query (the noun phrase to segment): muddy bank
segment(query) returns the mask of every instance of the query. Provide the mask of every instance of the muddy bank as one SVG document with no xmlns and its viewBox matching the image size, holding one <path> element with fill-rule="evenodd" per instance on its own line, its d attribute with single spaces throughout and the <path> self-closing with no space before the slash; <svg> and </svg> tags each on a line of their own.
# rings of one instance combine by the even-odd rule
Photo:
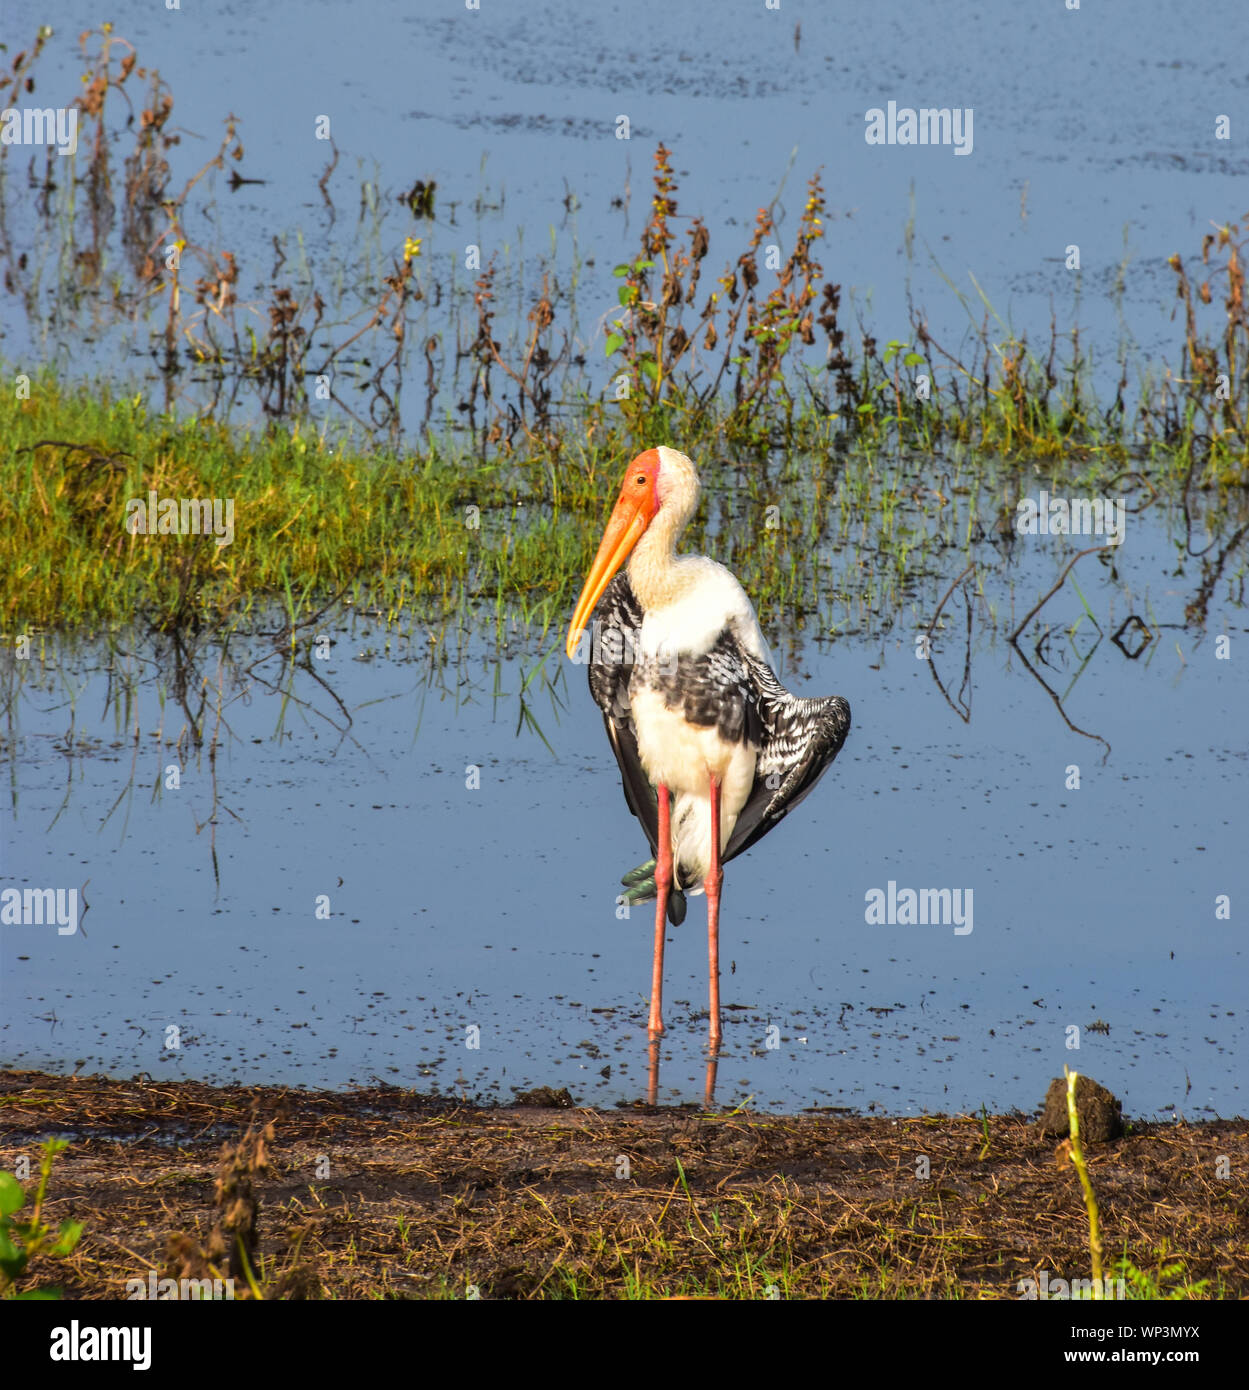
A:
<svg viewBox="0 0 1249 1390">
<path fill-rule="evenodd" d="M 0 1167 L 11 1171 L 24 1153 L 37 1173 L 39 1143 L 58 1135 L 70 1141 L 55 1163 L 44 1216 L 84 1222 L 83 1239 L 70 1259 L 37 1261 L 29 1285 L 56 1285 L 75 1300 L 125 1297 L 128 1281 L 205 1274 L 225 1204 L 250 1199 L 255 1211 L 254 1279 L 266 1298 L 609 1298 L 701 1294 L 735 1297 L 1018 1298 L 1021 1280 L 1088 1278 L 1087 1220 L 1075 1174 L 1054 1138 L 1038 1139 L 1034 1115 L 1007 1115 L 980 1117 L 871 1118 L 812 1114 L 777 1117 L 676 1110 L 602 1111 L 547 1107 L 480 1110 L 387 1087 L 340 1094 L 0 1072 Z M 1188 1286 L 1197 1297 L 1234 1298 L 1249 1295 L 1249 1241 L 1242 1174 L 1249 1159 L 1249 1124 L 1239 1121 L 1162 1125 L 1129 1123 L 1124 1136 L 1089 1150 L 1110 1272 L 1125 1257 L 1140 1274 L 1125 1277 L 1127 1297 Z M 260 1142 L 236 1154 L 220 1204 L 221 1153 L 250 1127 Z"/>
</svg>

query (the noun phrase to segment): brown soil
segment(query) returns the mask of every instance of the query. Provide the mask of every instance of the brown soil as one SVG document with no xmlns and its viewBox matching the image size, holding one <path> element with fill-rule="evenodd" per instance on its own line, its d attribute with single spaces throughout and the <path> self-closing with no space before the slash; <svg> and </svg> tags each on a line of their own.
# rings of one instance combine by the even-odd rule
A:
<svg viewBox="0 0 1249 1390">
<path fill-rule="evenodd" d="M 1017 1297 L 1022 1278 L 1089 1276 L 1088 1224 L 1077 1176 L 1054 1139 L 1040 1139 L 1031 1116 L 990 1117 L 987 1152 L 979 1118 L 715 1115 L 691 1110 L 469 1109 L 395 1089 L 326 1093 L 0 1072 L 0 1169 L 26 1154 L 36 1169 L 38 1143 L 60 1134 L 71 1142 L 55 1163 L 45 1217 L 85 1222 L 84 1240 L 69 1261 L 39 1260 L 28 1284 L 60 1286 L 68 1298 L 123 1297 L 127 1279 L 201 1271 L 223 1248 L 215 1192 L 223 1143 L 272 1122 L 272 1139 L 233 1154 L 223 1207 L 259 1206 L 256 1279 L 265 1297 L 464 1297 L 618 1297 L 705 1293 L 731 1297 Z M 1087 1150 L 1105 1241 L 1107 1274 L 1122 1255 L 1151 1277 L 1179 1261 L 1183 1271 L 1162 1275 L 1163 1287 L 1208 1280 L 1201 1297 L 1249 1296 L 1249 1235 L 1243 1174 L 1249 1161 L 1249 1123 L 1129 1125 L 1127 1135 Z"/>
</svg>

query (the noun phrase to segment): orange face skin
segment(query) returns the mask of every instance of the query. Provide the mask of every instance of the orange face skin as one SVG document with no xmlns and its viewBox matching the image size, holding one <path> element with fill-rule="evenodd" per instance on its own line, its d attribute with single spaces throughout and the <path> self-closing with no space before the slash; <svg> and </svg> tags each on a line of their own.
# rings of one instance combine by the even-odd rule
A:
<svg viewBox="0 0 1249 1390">
<path fill-rule="evenodd" d="M 660 462 L 657 450 L 651 449 L 637 456 L 626 470 L 620 493 L 575 608 L 566 643 L 567 655 L 573 657 L 579 635 L 607 585 L 631 553 L 659 510 L 658 482 Z"/>
</svg>

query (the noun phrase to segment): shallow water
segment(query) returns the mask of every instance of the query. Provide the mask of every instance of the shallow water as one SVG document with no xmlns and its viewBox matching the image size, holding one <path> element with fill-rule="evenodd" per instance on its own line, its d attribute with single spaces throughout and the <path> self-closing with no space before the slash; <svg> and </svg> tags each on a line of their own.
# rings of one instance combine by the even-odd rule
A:
<svg viewBox="0 0 1249 1390">
<path fill-rule="evenodd" d="M 1205 0 L 1199 24 L 1179 24 L 1169 0 L 1133 0 L 1130 24 L 1122 6 L 990 7 L 964 0 L 926 9 L 895 0 L 846 12 L 840 7 L 709 6 L 700 0 L 670 0 L 659 25 L 598 5 L 569 10 L 553 0 L 475 10 L 423 0 L 401 7 L 314 0 L 298 6 L 161 6 L 118 0 L 109 16 L 171 86 L 183 142 L 169 153 L 177 190 L 214 150 L 226 114 L 235 113 L 247 154 L 239 172 L 264 182 L 229 191 L 222 175 L 204 181 L 211 204 L 191 217 L 196 240 L 235 252 L 241 268 L 240 295 L 263 311 L 273 285 L 298 282 L 304 257 L 329 303 L 337 343 L 354 331 L 361 300 L 335 292 L 366 264 L 375 285 L 410 231 L 422 236 L 425 281 L 472 290 L 465 248 L 478 245 L 509 287 L 496 306 L 503 336 L 524 324 L 548 255 L 562 290 L 577 282 L 573 350 L 587 353 L 592 391 L 606 384 L 603 340 L 618 306 L 612 268 L 634 253 L 649 210 L 651 159 L 660 139 L 674 151 L 681 218 L 703 215 L 712 234 L 708 270 L 716 276 L 743 251 L 757 207 L 773 202 L 788 246 L 812 172 L 822 168 L 830 207 L 819 258 L 847 295 L 843 325 L 857 344 L 851 302 L 878 339 L 909 338 L 908 291 L 941 345 L 954 351 L 988 299 L 1002 319 L 1044 352 L 1053 308 L 1061 331 L 1079 318 L 1103 383 L 1114 391 L 1121 340 L 1173 361 L 1180 345 L 1170 254 L 1194 262 L 1210 225 L 1239 215 L 1249 163 L 1236 141 L 1215 139 L 1215 118 L 1242 105 L 1249 13 L 1241 0 Z M 46 337 L 30 330 L 11 298 L 0 329 L 0 350 L 11 360 L 50 356 L 72 372 L 98 367 L 150 374 L 148 329 L 103 331 L 100 315 L 70 333 L 61 302 Z M 865 114 L 897 106 L 971 108 L 972 152 L 960 157 L 951 146 L 867 145 Z M 59 32 L 42 62 L 37 99 L 50 104 L 77 96 L 81 67 L 73 37 L 102 18 L 90 0 L 64 0 L 50 17 Z M 437 182 L 436 219 L 415 223 L 399 198 L 418 179 Z M 14 186 L 14 243 L 38 258 L 44 241 Z M 426 301 L 431 317 L 412 333 L 411 390 L 424 381 L 423 335 L 449 329 Z M 342 158 L 328 186 L 333 213 L 316 187 L 331 155 L 313 129 L 325 115 Z M 30 41 L 35 20 L 8 6 L 4 36 L 14 53 Z M 375 239 L 372 213 L 361 214 L 361 181 L 384 216 Z M 1080 247 L 1081 272 L 1066 268 L 1071 245 Z M 630 140 L 615 138 L 620 115 L 630 118 Z M 1114 294 L 1125 259 L 1122 306 Z"/>
<path fill-rule="evenodd" d="M 338 1087 L 372 1080 L 505 1101 L 519 1088 L 566 1085 L 579 1103 L 609 1105 L 645 1096 L 651 909 L 618 920 L 616 879 L 645 854 L 582 671 L 563 660 L 560 634 L 509 633 L 502 651 L 486 637 L 403 638 L 358 615 L 333 626 L 331 658 L 291 669 L 280 642 L 235 639 L 227 659 L 208 641 L 180 665 L 167 642 L 52 642 L 28 664 L 5 667 L 5 883 L 83 889 L 89 907 L 73 935 L 35 924 L 0 930 L 0 1063 L 26 1067 Z M 916 659 L 913 622 L 890 637 L 778 643 L 791 689 L 845 695 L 855 718 L 848 744 L 817 790 L 773 835 L 727 868 L 722 931 L 726 1036 L 717 1100 L 785 1110 L 816 1105 L 910 1111 L 1031 1108 L 1067 1062 L 1111 1087 L 1135 1116 L 1243 1114 L 1244 948 L 1234 910 L 1246 900 L 1244 680 L 1234 656 L 1246 637 L 1241 579 L 1215 584 L 1205 636 L 1182 625 L 1201 572 L 1196 560 L 1179 562 L 1163 516 L 1134 519 L 1113 570 L 1086 556 L 1074 574 L 1103 635 L 1100 641 L 1070 583 L 1045 605 L 1052 638 L 1037 656 L 1035 628 L 1016 650 L 1002 636 L 1049 587 L 1076 546 L 1052 537 L 1017 543 L 1009 560 L 985 554 L 984 596 L 952 594 L 929 662 Z M 670 936 L 660 1100 L 697 1102 L 703 1095 L 706 978 L 703 899 Z M 867 894 L 896 885 L 974 890 L 972 928 L 867 924 Z M 1110 638 L 1133 611 L 1149 622 L 1155 638 L 1132 660 Z M 1023 657 L 1061 698 L 1073 733 Z M 1231 635 L 1233 660 L 1216 659 L 1217 636 Z M 1232 921 L 1215 917 L 1218 894 L 1231 896 Z M 169 766 L 181 768 L 180 790 L 165 787 Z"/>
</svg>

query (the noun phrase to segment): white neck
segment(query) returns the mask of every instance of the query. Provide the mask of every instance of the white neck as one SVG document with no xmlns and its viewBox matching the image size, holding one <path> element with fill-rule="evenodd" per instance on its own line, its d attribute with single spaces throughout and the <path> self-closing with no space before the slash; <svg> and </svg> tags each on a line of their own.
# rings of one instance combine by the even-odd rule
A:
<svg viewBox="0 0 1249 1390">
<path fill-rule="evenodd" d="M 688 458 L 668 448 L 660 448 L 661 468 L 658 484 L 660 505 L 650 525 L 634 549 L 628 567 L 630 584 L 644 612 L 660 609 L 680 598 L 688 587 L 689 575 L 683 575 L 675 553 L 680 536 L 697 508 L 700 486 L 696 470 Z"/>
</svg>

